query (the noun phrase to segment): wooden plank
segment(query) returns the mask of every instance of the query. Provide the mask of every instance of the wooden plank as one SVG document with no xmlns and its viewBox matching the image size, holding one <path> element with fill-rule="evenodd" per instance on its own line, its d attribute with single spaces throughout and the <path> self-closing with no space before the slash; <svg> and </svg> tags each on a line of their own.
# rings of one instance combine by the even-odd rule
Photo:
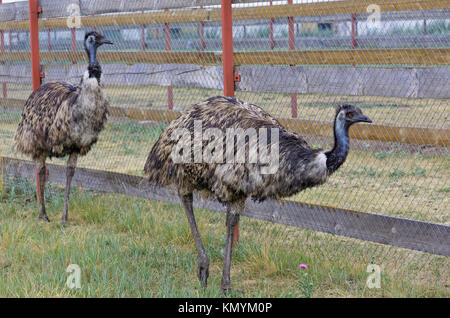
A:
<svg viewBox="0 0 450 318">
<path fill-rule="evenodd" d="M 260 220 L 302 228 L 394 246 L 417 250 L 439 255 L 450 256 L 450 227 L 443 225 L 393 217 L 347 210 L 324 206 L 305 204 L 300 202 L 268 200 L 262 203 L 257 203 L 248 198 L 243 216 Z M 72 182 L 75 186 L 98 191 L 121 194 L 176 204 L 181 204 L 175 190 L 154 186 L 148 186 L 142 177 L 111 172 L 81 168 L 77 168 Z M 34 162 L 2 157 L 2 169 L 3 177 L 9 177 L 24 178 L 32 180 L 35 178 Z M 194 207 L 197 208 L 223 212 L 226 208 L 216 200 L 202 199 L 196 194 L 194 200 Z M 65 185 L 66 174 L 65 167 L 48 164 L 49 176 L 48 181 Z"/>
<path fill-rule="evenodd" d="M 450 130 L 444 129 L 421 128 L 411 127 L 400 127 L 369 124 L 361 124 L 351 128 L 350 133 L 350 137 L 356 139 L 415 144 L 422 145 L 443 146 L 445 147 L 450 145 Z M 125 116 L 131 119 L 139 121 L 145 120 L 169 123 L 181 115 L 179 111 L 144 108 L 140 107 L 111 107 L 111 115 L 120 117 Z M 281 124 L 289 131 L 302 135 L 333 136 L 333 126 L 331 122 L 315 121 L 311 120 L 284 118 L 277 118 Z M 8 102 L 3 102 L 4 108 L 10 108 Z M 20 105 L 17 101 L 11 108 L 15 110 L 15 106 Z"/>
<path fill-rule="evenodd" d="M 450 48 L 428 48 L 426 49 L 366 49 L 344 50 L 329 50 L 291 51 L 265 51 L 243 52 L 235 52 L 234 57 L 235 65 L 297 65 L 295 64 L 308 65 L 374 65 L 380 64 L 389 65 L 450 65 Z"/>
<path fill-rule="evenodd" d="M 142 24 L 170 23 L 185 22 L 199 22 L 209 20 L 209 10 L 197 8 L 199 9 L 193 9 L 173 11 L 163 11 L 140 13 L 128 13 L 93 16 L 80 16 L 81 27 L 98 26 L 126 25 L 131 24 L 135 25 Z M 67 18 L 62 18 L 39 19 L 39 28 L 42 29 L 67 28 Z M 27 20 L 17 20 L 15 21 L 4 21 L 0 22 L 0 29 L 7 30 L 25 30 L 29 29 L 29 24 Z"/>
<path fill-rule="evenodd" d="M 450 98 L 450 68 L 382 68 L 348 67 L 296 66 L 241 66 L 238 70 L 242 80 L 236 84 L 236 90 L 241 91 L 334 95 L 363 96 L 376 96 L 410 98 L 428 98 L 441 99 Z M 135 64 L 130 66 L 122 64 L 105 64 L 103 67 L 104 85 L 157 86 L 173 86 L 206 88 L 223 90 L 222 66 L 201 66 L 190 64 Z M 81 75 L 86 69 L 85 65 L 47 65 L 42 68 L 45 74 L 44 82 L 59 81 L 67 81 L 73 83 L 78 83 Z M 11 83 L 31 83 L 29 66 L 0 66 L 0 82 Z"/>
<path fill-rule="evenodd" d="M 347 1 L 330 1 L 292 4 L 268 6 L 258 6 L 233 9 L 233 20 L 263 19 L 278 18 L 284 18 L 292 16 L 314 16 L 325 15 L 348 14 L 354 13 L 356 14 L 367 13 L 367 7 L 375 2 L 371 0 L 351 0 Z M 448 9 L 448 0 L 442 0 L 377 0 L 376 3 L 380 8 L 380 12 L 412 11 L 433 10 L 444 10 Z M 217 14 L 220 16 L 220 12 L 212 11 L 210 15 L 210 20 L 218 20 Z"/>
<path fill-rule="evenodd" d="M 16 110 L 20 111 L 22 110 L 26 100 L 7 98 L 0 98 L 0 108 L 6 109 L 9 110 Z"/>
<path fill-rule="evenodd" d="M 221 54 L 213 52 L 205 52 L 155 51 L 140 51 L 136 52 L 118 51 L 104 51 L 98 53 L 98 59 L 103 63 L 121 63 L 134 64 L 141 63 L 164 64 L 185 64 L 208 65 L 216 65 L 221 63 Z M 57 62 L 68 63 L 77 63 L 79 62 L 86 63 L 87 58 L 85 52 L 52 51 L 50 52 L 41 52 L 40 57 L 41 63 L 53 63 Z M 31 57 L 30 52 L 5 52 L 0 55 L 0 61 L 21 62 L 29 62 Z"/>
<path fill-rule="evenodd" d="M 236 84 L 237 90 L 246 91 L 280 93 L 320 94 L 331 95 L 367 96 L 377 96 L 411 98 L 450 98 L 450 68 L 385 68 L 351 67 L 297 66 L 242 66 L 238 69 L 242 80 Z"/>
<path fill-rule="evenodd" d="M 266 5 L 260 6 L 238 7 L 233 8 L 233 20 L 265 19 L 274 18 L 283 18 L 293 16 L 309 16 L 330 15 L 358 13 L 365 14 L 368 6 L 374 2 L 370 0 L 349 0 L 347 1 L 332 1 L 270 6 Z M 168 22 L 172 23 L 214 21 L 221 21 L 220 8 L 208 9 L 196 9 L 139 13 L 113 14 L 102 16 L 81 16 L 82 26 L 105 26 L 110 25 L 163 23 Z M 85 0 L 81 0 L 81 7 L 84 14 L 92 14 L 130 10 L 141 8 L 151 8 L 158 9 L 169 8 L 173 2 L 178 8 L 193 5 L 198 6 L 203 2 L 193 0 L 161 2 L 155 1 L 154 7 L 150 2 L 141 4 L 133 1 L 123 1 L 117 0 L 105 2 Z M 448 0 L 417 0 L 413 1 L 405 0 L 380 0 L 376 2 L 382 12 L 437 10 L 448 10 Z M 16 2 L 16 10 L 15 21 L 0 21 L 0 29 L 7 30 L 11 29 L 20 30 L 28 29 L 27 20 L 27 7 L 21 2 Z M 67 28 L 67 18 L 51 18 L 39 21 L 39 28 Z"/>
<path fill-rule="evenodd" d="M 366 49 L 344 50 L 272 51 L 234 52 L 235 65 L 354 65 L 446 65 L 450 65 L 450 48 L 426 48 L 424 49 Z M 124 51 L 103 51 L 98 54 L 99 60 L 105 63 L 123 63 L 184 64 L 213 65 L 221 64 L 221 52 L 215 52 L 147 51 L 130 52 Z M 46 63 L 59 62 L 74 63 L 86 61 L 85 52 L 53 52 L 41 52 L 41 62 Z M 21 62 L 30 62 L 30 52 L 5 52 L 0 55 L 0 61 Z"/>
</svg>

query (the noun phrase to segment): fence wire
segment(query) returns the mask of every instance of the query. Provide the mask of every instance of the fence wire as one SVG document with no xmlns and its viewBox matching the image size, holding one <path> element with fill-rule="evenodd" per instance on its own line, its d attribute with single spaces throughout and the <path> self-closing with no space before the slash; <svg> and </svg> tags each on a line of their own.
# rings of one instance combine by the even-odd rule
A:
<svg viewBox="0 0 450 318">
<path fill-rule="evenodd" d="M 234 12 L 241 12 L 233 22 L 233 44 L 235 52 L 236 71 L 242 78 L 236 85 L 236 97 L 260 106 L 274 117 L 284 119 L 315 148 L 331 149 L 333 145 L 332 123 L 336 105 L 347 103 L 359 106 L 379 128 L 379 132 L 369 138 L 354 127 L 350 153 L 345 163 L 324 185 L 303 191 L 289 199 L 294 201 L 439 224 L 449 226 L 449 154 L 448 150 L 450 73 L 447 54 L 450 47 L 450 22 L 447 9 L 435 9 L 432 4 L 420 11 L 379 12 L 379 16 L 368 13 L 323 14 L 323 10 L 303 16 L 301 11 L 292 9 L 292 17 L 277 17 L 286 1 L 233 4 Z M 86 156 L 79 159 L 79 167 L 117 172 L 141 176 L 146 156 L 171 117 L 168 111 L 184 111 L 188 106 L 223 93 L 223 74 L 220 56 L 222 49 L 221 21 L 184 22 L 192 10 L 219 10 L 218 1 L 211 0 L 210 6 L 203 0 L 204 7 L 169 9 L 180 17 L 183 22 L 155 23 L 149 18 L 136 19 L 136 24 L 105 25 L 112 19 L 130 12 L 102 11 L 103 5 L 88 7 L 89 16 L 95 17 L 96 25 L 73 28 L 40 28 L 39 37 L 42 68 L 45 74 L 44 83 L 60 80 L 78 84 L 86 67 L 83 42 L 85 32 L 96 29 L 115 44 L 99 49 L 99 59 L 104 71 L 104 89 L 113 109 L 98 142 Z M 305 259 L 345 266 L 349 261 L 364 268 L 371 263 L 380 264 L 391 278 L 399 275 L 420 285 L 443 289 L 447 294 L 449 283 L 449 257 L 436 255 L 242 217 L 240 242 L 253 241 L 279 249 L 294 250 Z M 32 92 L 30 60 L 18 58 L 20 53 L 30 52 L 29 29 L 2 31 L 2 61 L 0 78 L 3 88 L 0 111 L 1 133 L 0 149 L 2 156 L 26 159 L 12 150 L 13 140 L 24 102 Z M 223 214 L 201 209 L 198 213 L 208 232 L 223 235 L 225 230 Z M 166 220 L 184 219 L 182 206 L 174 206 L 172 213 L 159 213 Z M 318 129 L 305 132 L 302 127 L 309 123 L 324 124 Z M 55 11 L 66 11 L 66 4 L 54 1 Z M 413 142 L 401 142 L 402 131 Z M 143 8 L 142 15 L 161 13 Z M 65 160 L 53 159 L 50 163 L 65 164 Z M 431 143 L 424 136 L 438 136 Z M 341 12 L 346 8 L 330 3 Z M 295 218 L 296 210 L 289 212 Z"/>
</svg>

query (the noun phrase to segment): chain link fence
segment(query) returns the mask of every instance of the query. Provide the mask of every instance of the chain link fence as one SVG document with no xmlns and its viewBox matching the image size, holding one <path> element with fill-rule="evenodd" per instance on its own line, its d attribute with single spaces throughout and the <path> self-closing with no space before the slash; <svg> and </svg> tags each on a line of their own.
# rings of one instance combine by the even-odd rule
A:
<svg viewBox="0 0 450 318">
<path fill-rule="evenodd" d="M 344 103 L 356 104 L 374 123 L 351 128 L 351 150 L 346 162 L 324 185 L 304 191 L 288 199 L 312 206 L 329 207 L 449 226 L 449 113 L 450 71 L 449 67 L 450 37 L 449 8 L 439 7 L 440 1 L 400 1 L 388 12 L 386 6 L 368 2 L 336 1 L 238 1 L 233 6 L 233 38 L 235 71 L 240 77 L 235 84 L 237 98 L 260 106 L 283 123 L 290 130 L 301 134 L 313 148 L 332 149 L 334 140 L 332 126 L 334 106 Z M 91 30 L 99 31 L 115 44 L 98 50 L 103 70 L 105 92 L 111 104 L 110 116 L 99 141 L 87 155 L 79 159 L 78 167 L 142 176 L 145 159 L 153 144 L 171 119 L 191 105 L 217 95 L 223 95 L 222 36 L 219 1 L 168 1 L 168 10 L 156 6 L 157 1 L 44 1 L 39 36 L 43 83 L 60 80 L 78 84 L 86 67 L 86 58 L 83 47 L 84 33 Z M 442 256 L 249 218 L 242 218 L 240 242 L 249 240 L 280 249 L 295 250 L 317 263 L 333 263 L 341 267 L 350 262 L 364 267 L 371 263 L 380 264 L 388 277 L 400 276 L 417 284 L 449 291 L 449 256 Z M 30 40 L 26 6 L 17 3 L 0 5 L 1 53 L 0 78 L 3 88 L 0 111 L 1 133 L 0 149 L 2 156 L 25 159 L 13 151 L 13 140 L 23 105 L 31 92 Z M 203 210 L 198 213 L 210 233 L 225 234 L 224 214 Z M 168 220 L 185 218 L 180 205 L 171 213 L 159 213 Z M 286 217 L 296 218 L 298 211 L 293 208 Z M 67 27 L 66 20 L 81 24 L 73 28 Z M 64 160 L 52 159 L 50 163 L 65 164 Z M 442 244 L 449 245 L 447 233 Z M 420 2 L 422 11 L 415 7 Z"/>
</svg>

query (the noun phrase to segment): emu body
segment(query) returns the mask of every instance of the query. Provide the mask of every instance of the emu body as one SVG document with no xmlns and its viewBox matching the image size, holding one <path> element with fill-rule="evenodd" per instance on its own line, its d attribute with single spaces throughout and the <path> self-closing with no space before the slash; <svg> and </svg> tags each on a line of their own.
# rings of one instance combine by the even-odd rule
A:
<svg viewBox="0 0 450 318">
<path fill-rule="evenodd" d="M 68 203 L 71 182 L 75 169 L 78 155 L 84 156 L 97 141 L 99 134 L 103 128 L 107 118 L 107 112 L 108 102 L 104 95 L 101 83 L 101 68 L 95 56 L 97 48 L 104 43 L 112 43 L 96 32 L 88 32 L 85 37 L 85 49 L 89 59 L 89 65 L 81 80 L 80 85 L 76 86 L 62 82 L 47 83 L 32 93 L 25 104 L 21 120 L 18 127 L 15 138 L 15 147 L 19 152 L 29 156 L 36 162 L 37 174 L 38 197 L 41 207 L 40 218 L 49 221 L 45 209 L 44 195 L 45 185 L 45 163 L 47 158 L 69 156 L 67 170 L 66 194 L 62 222 L 67 221 Z"/>
<path fill-rule="evenodd" d="M 222 282 L 222 289 L 224 293 L 230 290 L 231 245 L 235 228 L 239 221 L 239 217 L 245 206 L 247 196 L 259 201 L 269 198 L 277 199 L 293 195 L 307 188 L 323 184 L 344 162 L 349 150 L 348 128 L 355 122 L 371 122 L 369 118 L 363 115 L 359 108 L 350 105 L 338 106 L 335 119 L 335 144 L 332 150 L 313 149 L 299 136 L 284 129 L 279 122 L 257 106 L 233 98 L 217 96 L 194 105 L 168 126 L 150 151 L 144 169 L 150 184 L 175 187 L 181 197 L 196 244 L 199 257 L 198 276 L 203 286 L 206 287 L 209 270 L 209 259 L 203 246 L 195 221 L 192 205 L 192 191 L 200 191 L 204 194 L 216 198 L 227 206 L 227 216 L 226 220 L 227 232 L 224 254 L 224 262 Z M 180 138 L 173 138 L 178 130 L 186 128 L 194 139 L 195 125 L 199 120 L 202 124 L 201 128 L 204 133 L 210 128 L 225 132 L 219 136 L 225 136 L 228 129 L 242 129 L 242 131 L 266 129 L 268 151 L 272 146 L 279 151 L 278 168 L 270 173 L 261 173 L 262 163 L 249 161 L 229 163 L 225 161 L 213 162 L 195 162 L 195 152 L 207 146 L 212 141 L 204 137 L 201 148 L 197 142 L 187 145 L 192 148 L 191 158 L 187 157 L 185 162 L 174 161 L 174 148 L 187 149 L 179 146 Z M 225 152 L 230 151 L 236 153 L 238 149 L 235 143 L 232 149 L 226 149 L 229 145 L 223 137 L 217 142 Z M 245 136 L 246 159 L 248 159 L 252 146 L 250 136 Z M 276 129 L 279 134 L 268 133 Z M 263 135 L 259 134 L 258 143 Z"/>
</svg>

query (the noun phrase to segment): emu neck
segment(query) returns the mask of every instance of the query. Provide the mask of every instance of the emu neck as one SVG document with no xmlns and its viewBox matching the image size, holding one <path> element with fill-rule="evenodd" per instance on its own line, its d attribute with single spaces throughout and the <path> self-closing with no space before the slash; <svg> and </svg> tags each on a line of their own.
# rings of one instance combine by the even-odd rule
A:
<svg viewBox="0 0 450 318">
<path fill-rule="evenodd" d="M 326 153 L 327 159 L 327 166 L 328 174 L 330 175 L 336 171 L 344 162 L 348 154 L 349 148 L 349 141 L 348 126 L 346 126 L 344 121 L 338 120 L 336 118 L 334 125 L 334 134 L 335 142 L 334 146 L 332 150 Z"/>
<path fill-rule="evenodd" d="M 95 46 L 96 45 L 91 45 L 89 49 L 90 50 L 87 50 L 89 61 L 90 65 L 92 63 L 98 63 L 97 57 L 96 56 L 97 52 L 96 52 L 97 50 Z"/>
<path fill-rule="evenodd" d="M 100 83 L 101 73 L 102 72 L 101 67 L 97 59 L 96 54 L 97 49 L 95 46 L 91 46 L 87 51 L 89 59 L 89 67 L 88 65 L 89 78 L 96 78 L 98 83 Z"/>
</svg>

